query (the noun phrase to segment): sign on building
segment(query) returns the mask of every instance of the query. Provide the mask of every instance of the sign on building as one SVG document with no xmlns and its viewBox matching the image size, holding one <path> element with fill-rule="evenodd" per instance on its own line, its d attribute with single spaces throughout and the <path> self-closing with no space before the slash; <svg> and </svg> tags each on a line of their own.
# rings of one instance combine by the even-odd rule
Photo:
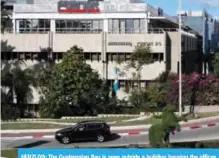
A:
<svg viewBox="0 0 219 158">
<path fill-rule="evenodd" d="M 132 46 L 132 43 L 130 42 L 110 42 L 109 41 L 108 46 Z"/>
<path fill-rule="evenodd" d="M 58 4 L 58 11 L 61 13 L 98 13 L 100 12 L 99 3 L 98 1 L 59 1 Z"/>
</svg>

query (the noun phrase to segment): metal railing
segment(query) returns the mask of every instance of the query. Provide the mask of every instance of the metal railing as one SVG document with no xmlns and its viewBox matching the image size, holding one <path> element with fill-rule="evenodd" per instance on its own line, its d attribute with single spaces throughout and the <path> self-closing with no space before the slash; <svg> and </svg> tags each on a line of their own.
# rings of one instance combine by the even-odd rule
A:
<svg viewBox="0 0 219 158">
<path fill-rule="evenodd" d="M 102 29 L 93 29 L 79 28 L 56 28 L 56 33 L 59 34 L 98 34 L 102 32 Z"/>
<path fill-rule="evenodd" d="M 109 29 L 108 32 L 110 34 L 142 34 L 146 32 L 146 29 L 144 28 L 139 28 L 133 29 L 135 28 L 129 29 L 125 29 L 117 28 L 115 29 Z"/>
<path fill-rule="evenodd" d="M 50 28 L 20 28 L 19 31 L 19 33 L 36 34 L 48 34 L 46 33 L 50 32 Z"/>
<path fill-rule="evenodd" d="M 149 34 L 163 34 L 164 32 L 165 31 L 161 28 L 149 28 L 148 31 Z"/>
<path fill-rule="evenodd" d="M 162 30 L 169 32 L 177 32 L 178 30 L 178 28 L 165 28 Z"/>
<path fill-rule="evenodd" d="M 149 28 L 147 33 L 146 30 L 147 29 L 112 29 L 108 31 L 108 34 L 147 34 L 145 33 L 152 34 L 162 34 L 165 32 L 176 32 L 179 30 L 176 28 L 150 28 Z M 56 28 L 55 33 L 60 34 L 98 34 L 102 32 L 104 30 L 100 29 L 95 29 L 77 28 Z M 51 29 L 49 28 L 20 28 L 18 33 L 35 34 L 45 34 L 51 31 Z M 4 32 L 7 33 L 13 33 L 13 28 L 6 28 Z"/>
<path fill-rule="evenodd" d="M 149 28 L 149 30 L 154 30 L 158 32 L 158 30 L 163 33 L 166 31 L 167 32 L 177 32 L 178 30 L 178 28 L 161 28 L 157 27 L 159 28 Z"/>
</svg>

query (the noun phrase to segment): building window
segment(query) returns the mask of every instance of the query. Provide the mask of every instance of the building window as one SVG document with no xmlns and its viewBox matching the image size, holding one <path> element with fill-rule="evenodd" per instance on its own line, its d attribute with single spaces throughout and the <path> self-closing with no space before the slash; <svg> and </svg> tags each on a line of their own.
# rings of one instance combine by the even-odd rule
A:
<svg viewBox="0 0 219 158">
<path fill-rule="evenodd" d="M 63 54 L 65 53 L 59 52 L 53 52 L 53 60 L 59 61 L 63 59 Z"/>
<path fill-rule="evenodd" d="M 102 20 L 57 20 L 55 21 L 56 25 L 56 32 L 59 33 L 98 33 L 102 32 L 103 27 Z"/>
<path fill-rule="evenodd" d="M 113 53 L 115 52 L 109 53 L 108 51 L 107 56 L 107 61 L 116 62 L 125 62 L 130 60 L 131 58 L 131 53 Z M 164 61 L 164 54 L 162 53 L 151 53 L 151 55 L 154 61 Z"/>
<path fill-rule="evenodd" d="M 132 33 L 141 33 L 145 32 L 145 19 L 109 19 L 108 23 L 108 27 L 109 33 L 129 33 L 127 34 Z"/>
<path fill-rule="evenodd" d="M 160 62 L 164 60 L 164 54 L 162 53 L 152 53 L 153 60 L 155 61 L 159 61 Z"/>
<path fill-rule="evenodd" d="M 118 63 L 123 62 L 127 61 L 126 58 L 126 53 L 107 53 L 107 61 L 116 62 L 120 62 Z"/>
<path fill-rule="evenodd" d="M 19 22 L 16 22 L 16 24 L 20 24 L 19 25 L 15 27 L 18 28 L 20 34 L 21 33 L 46 33 L 50 31 L 50 20 L 48 19 L 19 19 L 15 20 Z"/>
</svg>

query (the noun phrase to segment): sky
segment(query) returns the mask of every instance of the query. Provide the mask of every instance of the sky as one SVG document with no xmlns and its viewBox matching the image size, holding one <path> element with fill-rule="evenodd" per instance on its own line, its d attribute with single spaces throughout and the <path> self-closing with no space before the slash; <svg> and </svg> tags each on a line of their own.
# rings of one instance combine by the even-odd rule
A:
<svg viewBox="0 0 219 158">
<path fill-rule="evenodd" d="M 202 10 L 205 8 L 208 12 L 209 13 L 213 16 L 215 16 L 219 17 L 219 0 L 181 0 L 182 2 L 182 10 Z M 143 0 L 147 3 L 153 6 L 162 8 L 164 11 L 166 13 L 170 15 L 176 15 L 178 8 L 178 0 Z"/>
</svg>

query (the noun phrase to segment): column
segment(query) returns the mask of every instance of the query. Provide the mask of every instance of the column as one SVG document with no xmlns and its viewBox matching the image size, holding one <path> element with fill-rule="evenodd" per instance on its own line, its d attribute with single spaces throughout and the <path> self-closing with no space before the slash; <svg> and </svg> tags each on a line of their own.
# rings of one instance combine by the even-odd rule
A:
<svg viewBox="0 0 219 158">
<path fill-rule="evenodd" d="M 108 70 L 107 65 L 106 55 L 107 51 L 107 42 L 108 26 L 108 19 L 103 19 L 103 25 L 102 40 L 102 52 L 101 57 L 103 66 L 102 64 L 102 77 L 103 79 L 107 79 L 107 74 L 108 76 L 107 72 L 107 68 Z"/>
<path fill-rule="evenodd" d="M 51 19 L 50 22 L 50 31 L 54 33 L 56 32 L 55 21 L 55 19 Z"/>
<path fill-rule="evenodd" d="M 13 33 L 19 33 L 20 20 L 19 22 L 19 20 L 13 19 Z"/>
<path fill-rule="evenodd" d="M 145 33 L 148 33 L 148 27 L 149 21 L 148 17 L 146 17 L 145 22 Z"/>
<path fill-rule="evenodd" d="M 108 32 L 108 19 L 103 19 L 103 32 Z"/>
</svg>

